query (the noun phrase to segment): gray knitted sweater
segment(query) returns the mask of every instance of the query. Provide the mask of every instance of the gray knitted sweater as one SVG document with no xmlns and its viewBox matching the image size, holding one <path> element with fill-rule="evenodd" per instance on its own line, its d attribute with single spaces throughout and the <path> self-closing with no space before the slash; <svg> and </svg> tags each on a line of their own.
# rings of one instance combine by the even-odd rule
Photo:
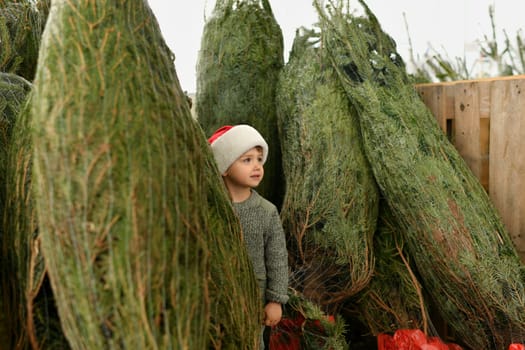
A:
<svg viewBox="0 0 525 350">
<path fill-rule="evenodd" d="M 277 209 L 273 204 L 259 195 L 256 191 L 252 190 L 251 196 L 245 201 L 238 203 L 233 203 L 234 208 L 239 217 L 247 250 L 252 262 L 259 285 L 266 302 L 273 301 L 283 304 L 288 301 L 288 257 L 285 238 L 283 229 Z"/>
</svg>

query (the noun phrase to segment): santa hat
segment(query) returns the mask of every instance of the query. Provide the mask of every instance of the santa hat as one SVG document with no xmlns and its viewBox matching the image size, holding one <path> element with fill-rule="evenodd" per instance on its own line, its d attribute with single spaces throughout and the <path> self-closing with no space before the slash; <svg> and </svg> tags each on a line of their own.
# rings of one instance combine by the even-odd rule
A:
<svg viewBox="0 0 525 350">
<path fill-rule="evenodd" d="M 211 146 L 219 171 L 222 174 L 243 154 L 254 147 L 259 146 L 262 148 L 263 154 L 263 165 L 266 160 L 268 153 L 268 146 L 266 142 L 259 132 L 254 128 L 248 125 L 226 125 L 215 131 L 208 141 Z"/>
</svg>

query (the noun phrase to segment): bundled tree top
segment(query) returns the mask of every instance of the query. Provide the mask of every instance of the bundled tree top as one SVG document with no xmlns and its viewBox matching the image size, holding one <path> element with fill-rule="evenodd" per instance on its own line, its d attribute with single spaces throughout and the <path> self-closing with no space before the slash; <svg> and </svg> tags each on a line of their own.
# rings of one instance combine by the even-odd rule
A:
<svg viewBox="0 0 525 350">
<path fill-rule="evenodd" d="M 486 193 L 453 146 L 447 139 L 409 81 L 404 65 L 391 38 L 383 32 L 379 23 L 363 1 L 365 16 L 357 17 L 350 14 L 342 1 L 332 1 L 325 7 L 316 1 L 323 31 L 323 39 L 350 100 L 358 111 L 366 154 L 380 188 L 402 229 L 409 252 L 416 264 L 424 287 L 438 305 L 443 317 L 464 344 L 477 349 L 503 349 L 515 339 L 525 338 L 525 293 L 523 277 L 523 268 L 510 238 Z"/>
<path fill-rule="evenodd" d="M 276 82 L 280 70 L 284 64 L 282 31 L 275 19 L 268 0 L 217 0 L 211 17 L 206 21 L 202 36 L 197 67 L 196 111 L 199 122 L 208 136 L 226 121 L 237 124 L 255 122 L 262 125 L 269 122 L 275 127 L 275 112 L 273 108 Z"/>
<path fill-rule="evenodd" d="M 289 60 L 280 76 L 277 99 L 279 129 L 281 137 L 283 164 L 286 182 L 286 190 L 281 215 L 288 237 L 289 254 L 291 258 L 293 274 L 291 284 L 308 298 L 321 305 L 333 307 L 362 290 L 369 282 L 373 269 L 372 237 L 375 230 L 379 197 L 375 181 L 364 154 L 359 133 L 359 124 L 341 85 L 322 48 L 317 47 L 318 34 L 314 31 L 302 30 L 297 33 Z"/>
</svg>

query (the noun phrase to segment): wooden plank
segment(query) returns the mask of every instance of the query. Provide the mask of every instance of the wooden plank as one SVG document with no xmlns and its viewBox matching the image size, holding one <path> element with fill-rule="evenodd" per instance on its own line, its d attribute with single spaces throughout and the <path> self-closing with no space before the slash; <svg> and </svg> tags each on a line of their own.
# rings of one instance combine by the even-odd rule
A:
<svg viewBox="0 0 525 350">
<path fill-rule="evenodd" d="M 437 120 L 439 125 L 442 126 L 441 120 L 441 107 L 440 103 L 442 90 L 443 90 L 443 86 L 441 84 L 434 86 L 430 85 L 426 85 L 416 88 L 421 98 L 427 107 L 431 112 Z"/>
<path fill-rule="evenodd" d="M 454 84 L 450 83 L 444 86 L 443 99 L 442 106 L 443 104 L 443 113 L 445 118 L 446 132 L 448 138 L 453 144 L 455 141 L 456 128 L 455 125 L 455 105 L 456 101 Z"/>
<path fill-rule="evenodd" d="M 480 96 L 479 82 L 470 81 L 458 83 L 454 86 L 455 92 L 455 126 L 454 145 L 473 173 L 479 179 L 481 174 L 480 135 L 480 100 L 482 99 Z"/>
<path fill-rule="evenodd" d="M 521 75 L 517 75 L 507 76 L 497 77 L 481 78 L 473 80 L 459 80 L 451 82 L 428 83 L 418 84 L 417 83 L 417 87 L 433 86 L 437 85 L 448 84 L 453 84 L 469 82 L 487 82 L 489 83 L 495 81 L 499 81 L 516 80 L 525 79 L 525 74 Z"/>
<path fill-rule="evenodd" d="M 523 155 L 525 151 L 525 98 L 521 95 L 525 93 L 525 75 L 445 83 L 425 84 L 417 86 L 418 91 L 422 92 L 422 98 L 437 119 L 441 127 L 487 191 L 510 234 L 524 263 L 525 261 L 525 159 Z"/>
<path fill-rule="evenodd" d="M 481 155 L 480 164 L 480 171 L 479 180 L 481 184 L 488 193 L 490 184 L 490 118 L 480 118 L 480 157 Z"/>
<path fill-rule="evenodd" d="M 440 127 L 447 135 L 450 139 L 452 131 L 452 125 L 449 121 L 454 118 L 454 92 L 451 88 L 454 83 L 439 83 L 437 84 L 424 84 L 416 86 L 416 88 L 424 103 L 429 109 L 436 119 Z"/>
<path fill-rule="evenodd" d="M 492 81 L 483 81 L 478 85 L 479 99 L 479 157 L 478 161 L 479 171 L 478 178 L 481 184 L 488 193 L 489 189 L 489 180 L 490 176 L 489 171 L 489 165 L 490 155 L 489 151 L 490 139 L 490 126 L 491 104 L 491 93 Z"/>
<path fill-rule="evenodd" d="M 525 161 L 524 153 L 525 149 L 525 79 L 519 79 L 493 80 L 491 94 L 490 149 L 490 179 L 489 194 L 495 206 L 499 212 L 518 250 L 523 261 L 525 261 Z"/>
</svg>

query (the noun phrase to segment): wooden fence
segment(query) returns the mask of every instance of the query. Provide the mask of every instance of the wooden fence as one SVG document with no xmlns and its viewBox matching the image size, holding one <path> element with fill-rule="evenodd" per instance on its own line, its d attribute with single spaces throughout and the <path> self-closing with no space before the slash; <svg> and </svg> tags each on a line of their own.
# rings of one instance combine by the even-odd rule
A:
<svg viewBox="0 0 525 350">
<path fill-rule="evenodd" d="M 416 88 L 425 103 L 437 119 L 439 124 L 487 191 L 509 232 L 523 261 L 525 262 L 525 75 L 501 78 L 417 85 Z"/>
</svg>

